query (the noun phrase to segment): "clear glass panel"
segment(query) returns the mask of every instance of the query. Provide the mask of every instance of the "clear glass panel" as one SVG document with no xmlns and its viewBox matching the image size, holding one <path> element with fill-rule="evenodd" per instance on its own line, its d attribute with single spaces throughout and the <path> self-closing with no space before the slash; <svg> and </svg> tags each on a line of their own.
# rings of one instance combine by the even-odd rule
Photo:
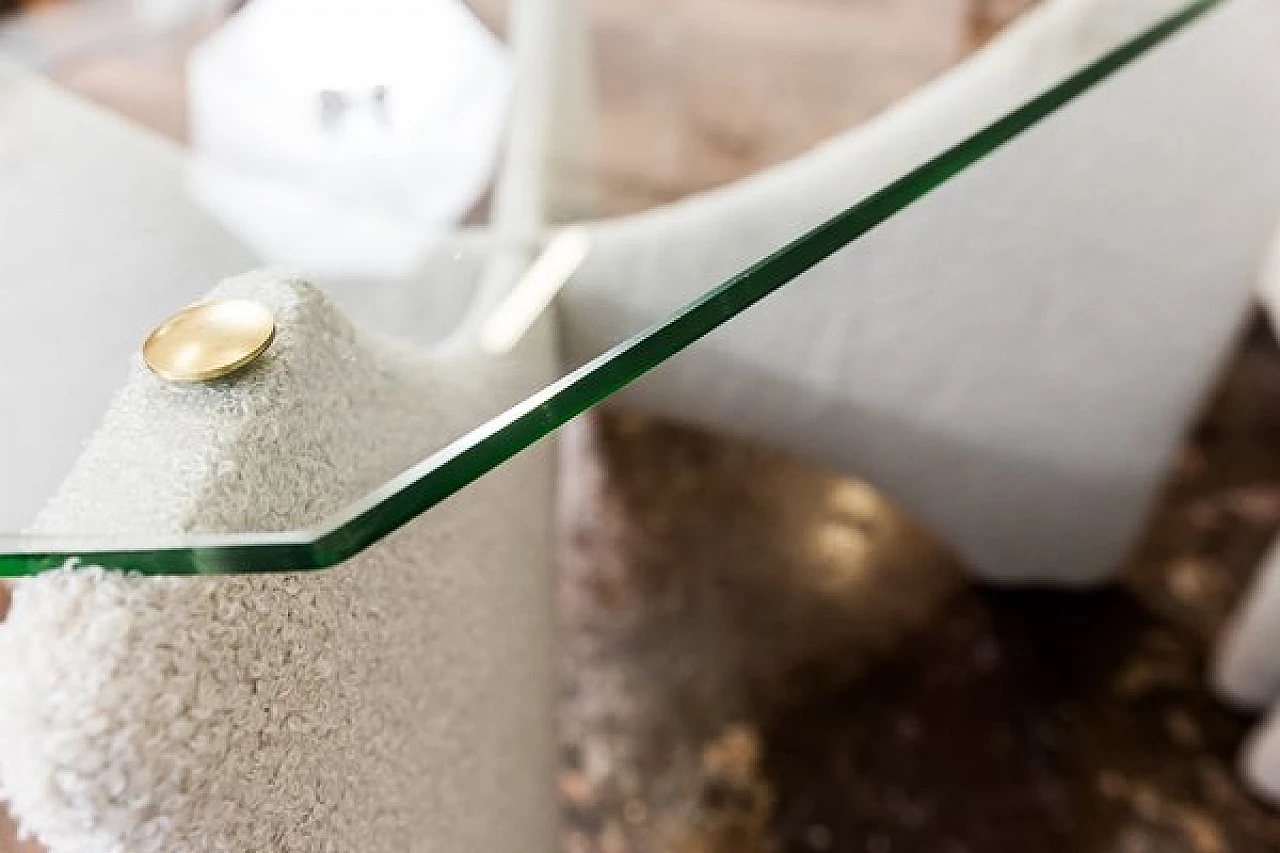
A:
<svg viewBox="0 0 1280 853">
<path fill-rule="evenodd" d="M 1189 272 L 1150 258 L 1205 238 L 1207 217 L 1264 199 L 1269 183 L 1249 187 L 1250 125 L 1228 96 L 1246 65 L 1214 70 L 1215 52 L 1189 37 L 1244 0 L 1190 2 L 1157 23 L 1128 21 L 1095 30 L 1054 18 L 1054 6 L 1020 25 L 1018 45 L 1002 46 L 860 130 L 757 180 L 677 206 L 567 232 L 543 227 L 587 214 L 603 183 L 625 184 L 635 157 L 681 162 L 677 133 L 661 151 L 662 131 L 629 149 L 628 99 L 643 101 L 625 79 L 627 49 L 670 51 L 674 97 L 690 64 L 718 61 L 700 48 L 698 22 L 657 15 L 647 45 L 621 43 L 607 2 L 589 8 L 595 60 L 568 48 L 582 25 L 569 4 L 528 3 L 515 9 L 489 0 L 476 4 L 481 17 L 509 40 L 516 86 L 495 179 L 467 215 L 473 226 L 437 237 L 409 270 L 309 275 L 365 330 L 409 344 L 394 351 L 443 390 L 420 437 L 359 435 L 361 442 L 399 442 L 420 461 L 388 470 L 385 457 L 339 482 L 318 502 L 281 487 L 282 513 L 212 523 L 191 521 L 200 501 L 234 500 L 218 489 L 250 488 L 235 466 L 256 458 L 278 478 L 314 447 L 292 433 L 273 446 L 254 431 L 207 435 L 209 471 L 177 470 L 156 488 L 178 504 L 157 531 L 104 520 L 28 526 L 68 472 L 122 385 L 148 397 L 147 414 L 171 391 L 175 422 L 130 424 L 127 406 L 98 438 L 99 462 L 131 473 L 131 430 L 197 429 L 180 417 L 218 416 L 217 407 L 260 380 L 265 391 L 296 388 L 305 409 L 310 366 L 287 361 L 334 331 L 302 309 L 277 318 L 284 335 L 259 365 L 219 384 L 172 390 L 130 363 L 147 331 L 228 274 L 262 265 L 266 239 L 240 231 L 199 190 L 198 162 L 58 95 L 19 71 L 0 71 L 0 121 L 22 132 L 5 161 L 0 220 L 21 224 L 0 237 L 6 316 L 21 318 L 0 343 L 9 366 L 0 382 L 8 406 L 0 457 L 9 487 L 0 508 L 0 576 L 23 576 L 61 565 L 69 558 L 157 575 L 321 569 L 344 561 L 658 367 L 630 397 L 637 405 L 794 446 L 892 484 L 895 461 L 934 446 L 909 435 L 829 445 L 814 435 L 857 432 L 872 416 L 918 401 L 922 418 L 978 448 L 1005 441 L 1002 388 L 1044 387 L 1017 436 L 1048 442 L 1047 423 L 1076 414 L 1083 394 L 1099 407 L 1132 392 L 1132 374 L 1086 387 L 1054 381 L 1063 361 L 1051 355 L 1021 373 L 1017 354 L 1038 346 L 1104 366 L 1122 351 L 1106 347 L 1146 321 L 1151 285 L 1123 290 L 1134 274 Z M 1098 348 L 1073 348 L 1053 326 L 1109 287 L 1120 300 Z M 1185 345 L 1174 324 L 1167 345 L 1142 354 L 1149 362 L 1187 365 L 1169 397 L 1186 396 L 1212 346 Z M 991 476 L 970 478 L 973 513 L 1010 512 L 1034 495 L 1004 489 L 994 462 Z M 609 192 L 611 214 L 644 207 L 700 189 L 677 171 L 659 197 Z M 1196 158 L 1225 135 L 1249 149 L 1215 171 L 1208 194 Z M 964 528 L 953 507 L 922 493 L 897 495 L 927 521 Z M 1087 282 L 1042 274 L 1058 261 L 1093 253 Z M 1113 214 L 1144 223 L 1139 247 L 1108 241 Z M 591 126 L 591 91 L 624 118 Z M 312 243 L 346 237 L 334 220 L 317 217 Z M 893 304 L 912 301 L 916 326 L 891 328 Z M 1209 326 L 1230 324 L 1229 311 L 1206 300 L 1200 313 Z M 962 542 L 972 552 L 1002 553 L 1017 542 Z M 559 345 L 538 305 L 555 295 Z M 1029 284 L 1010 305 L 1005 282 L 1019 275 Z M 1009 346 L 965 348 L 965 341 L 994 337 Z M 323 486 L 325 476 L 298 468 L 299 482 Z M 737 74 L 716 79 L 713 95 L 732 100 L 723 90 Z M 1029 469 L 1005 473 L 1016 483 L 1035 482 Z M 347 418 L 343 411 L 315 411 L 316 420 Z M 848 74 L 868 59 L 850 55 Z M 574 78 L 576 60 L 594 72 Z"/>
</svg>

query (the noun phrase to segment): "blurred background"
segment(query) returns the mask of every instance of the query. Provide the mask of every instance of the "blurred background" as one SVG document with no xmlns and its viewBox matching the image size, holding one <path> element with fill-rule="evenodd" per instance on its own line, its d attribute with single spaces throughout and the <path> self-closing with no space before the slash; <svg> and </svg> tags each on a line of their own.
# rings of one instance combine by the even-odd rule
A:
<svg viewBox="0 0 1280 853">
<path fill-rule="evenodd" d="M 625 413 L 594 414 L 571 426 L 562 440 L 563 761 L 559 783 L 566 851 L 855 851 L 859 853 L 1081 851 L 1224 853 L 1273 850 L 1280 844 L 1280 819 L 1239 786 L 1232 762 L 1251 719 L 1224 709 L 1204 687 L 1206 652 L 1280 524 L 1280 352 L 1266 323 L 1255 321 L 1183 455 L 1147 537 L 1119 587 L 1088 593 L 999 592 L 966 585 L 953 558 L 864 484 L 827 475 L 772 451 Z M 981 45 L 1034 0 L 592 0 L 589 6 L 597 75 L 596 210 L 606 215 L 636 211 L 738 178 L 797 154 L 884 108 Z M 213 0 L 2 0 L 0 52 L 94 102 L 183 145 L 193 142 L 190 57 L 226 33 L 228 17 L 254 6 Z M 432 213 L 440 223 L 485 221 L 489 160 L 480 151 L 452 210 Z M 501 41 L 509 24 L 504 0 L 475 0 L 472 9 L 494 41 L 488 73 L 495 111 L 504 103 Z M 331 122 L 362 111 L 376 123 L 380 95 L 329 98 Z"/>
</svg>

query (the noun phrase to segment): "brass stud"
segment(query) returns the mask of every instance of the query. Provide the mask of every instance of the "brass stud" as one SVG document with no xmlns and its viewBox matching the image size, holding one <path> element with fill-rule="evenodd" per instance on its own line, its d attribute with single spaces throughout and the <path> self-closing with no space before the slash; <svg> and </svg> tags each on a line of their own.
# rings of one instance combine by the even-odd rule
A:
<svg viewBox="0 0 1280 853">
<path fill-rule="evenodd" d="M 196 383 L 227 377 L 252 363 L 271 345 L 275 335 L 275 323 L 272 311 L 250 300 L 230 299 L 200 303 L 183 309 L 153 331 L 144 342 L 142 352 L 144 361 L 155 374 L 171 382 Z"/>
</svg>

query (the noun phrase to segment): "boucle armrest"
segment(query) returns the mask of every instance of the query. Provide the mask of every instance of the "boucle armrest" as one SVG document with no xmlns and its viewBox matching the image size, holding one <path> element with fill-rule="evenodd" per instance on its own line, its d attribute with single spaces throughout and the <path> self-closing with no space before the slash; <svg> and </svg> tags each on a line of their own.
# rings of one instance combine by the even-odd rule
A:
<svg viewBox="0 0 1280 853">
<path fill-rule="evenodd" d="M 534 447 L 344 566 L 319 574 L 150 580 L 81 569 L 26 580 L 17 586 L 11 616 L 0 629 L 0 786 L 19 822 L 56 852 L 85 850 L 174 851 L 487 851 L 521 853 L 554 847 L 551 582 L 548 569 L 551 492 L 549 453 Z M 223 284 L 214 295 L 252 297 L 277 312 L 277 342 L 256 364 L 232 380 L 200 386 L 166 385 L 137 363 L 71 475 L 34 524 L 34 534 L 170 535 L 292 529 L 315 523 L 474 425 L 486 403 L 486 372 L 506 372 L 505 388 L 545 381 L 551 355 L 546 338 L 509 364 L 430 356 L 361 333 L 316 290 L 290 278 L 254 273 Z"/>
</svg>

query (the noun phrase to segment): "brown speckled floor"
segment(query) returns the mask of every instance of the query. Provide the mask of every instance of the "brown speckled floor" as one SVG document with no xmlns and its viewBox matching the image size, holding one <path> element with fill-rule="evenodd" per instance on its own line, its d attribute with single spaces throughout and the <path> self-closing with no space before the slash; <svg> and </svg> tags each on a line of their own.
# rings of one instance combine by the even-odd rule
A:
<svg viewBox="0 0 1280 853">
<path fill-rule="evenodd" d="M 1265 851 L 1280 848 L 1280 817 L 1252 800 L 1237 782 L 1231 763 L 1250 720 L 1223 707 L 1204 688 L 1209 643 L 1280 522 L 1280 349 L 1259 322 L 1192 441 L 1145 544 L 1119 586 L 1087 593 L 1010 592 L 962 586 L 952 561 L 862 487 L 821 474 L 766 451 L 618 413 L 599 417 L 570 436 L 563 607 L 567 624 L 564 792 L 569 850 L 825 850 L 888 853 L 1143 851 L 1202 853 Z"/>
</svg>

